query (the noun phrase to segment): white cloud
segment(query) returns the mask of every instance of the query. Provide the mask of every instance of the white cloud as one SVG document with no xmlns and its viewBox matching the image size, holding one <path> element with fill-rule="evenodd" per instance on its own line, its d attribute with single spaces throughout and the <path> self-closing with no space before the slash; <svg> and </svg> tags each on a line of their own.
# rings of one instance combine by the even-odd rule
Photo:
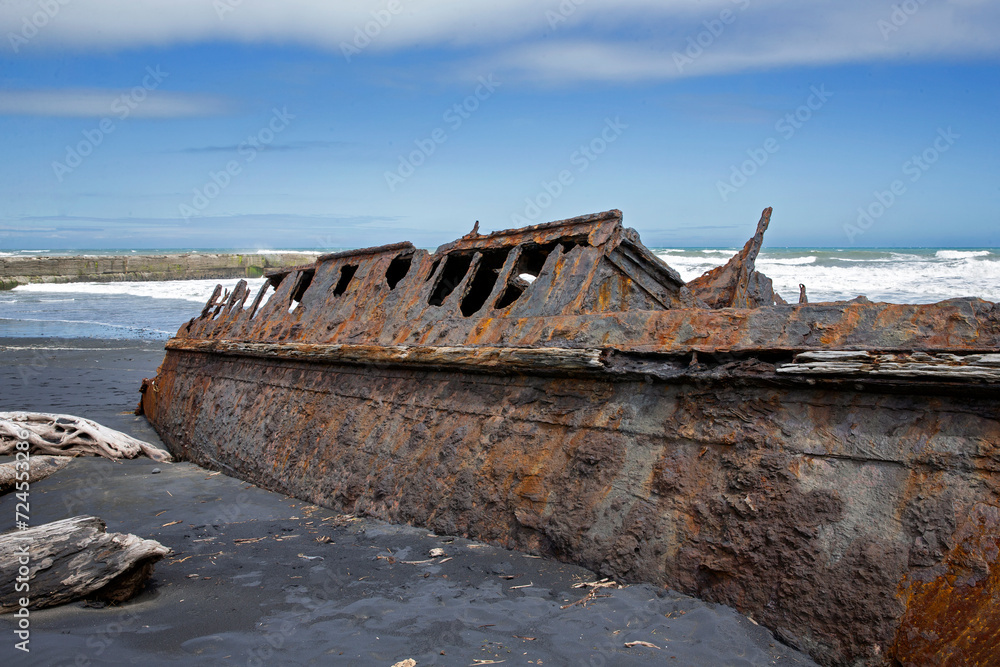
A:
<svg viewBox="0 0 1000 667">
<path fill-rule="evenodd" d="M 995 36 L 1000 29 L 1000 7 L 983 5 L 976 0 L 962 0 L 919 6 L 919 0 L 909 0 L 920 9 L 911 15 L 893 15 L 893 7 L 854 3 L 800 2 L 793 6 L 759 1 L 742 12 L 736 10 L 720 28 L 718 7 L 701 15 L 694 24 L 661 22 L 654 38 L 636 39 L 611 33 L 582 39 L 568 31 L 543 41 L 527 43 L 516 49 L 498 49 L 471 64 L 468 72 L 489 70 L 524 80 L 538 80 L 549 84 L 585 81 L 624 81 L 714 75 L 782 67 L 811 66 L 891 60 L 923 60 L 996 57 L 1000 54 L 1000 42 Z"/>
<path fill-rule="evenodd" d="M 149 91 L 138 87 L 131 90 L 66 89 L 62 90 L 5 90 L 0 93 L 0 115 L 21 115 L 67 117 L 101 117 L 169 118 L 210 116 L 225 113 L 231 106 L 223 99 L 213 96 L 173 93 L 162 91 Z"/>
<path fill-rule="evenodd" d="M 995 58 L 1000 52 L 1000 3 L 983 0 L 903 0 L 894 4 L 857 0 L 505 0 L 396 0 L 398 13 L 387 12 L 390 0 L 339 2 L 319 0 L 45 0 L 60 10 L 39 18 L 40 0 L 10 0 L 0 5 L 0 36 L 23 35 L 26 22 L 44 23 L 18 52 L 55 48 L 106 51 L 138 47 L 225 40 L 247 43 L 294 43 L 325 49 L 337 54 L 367 27 L 373 35 L 365 50 L 374 53 L 397 52 L 417 47 L 452 50 L 456 72 L 471 62 L 477 64 L 477 75 L 487 70 L 539 81 L 634 80 L 717 74 L 755 69 L 894 59 Z M 674 57 L 701 37 L 704 52 L 681 68 Z M 731 12 L 720 33 L 719 21 L 723 11 Z"/>
</svg>

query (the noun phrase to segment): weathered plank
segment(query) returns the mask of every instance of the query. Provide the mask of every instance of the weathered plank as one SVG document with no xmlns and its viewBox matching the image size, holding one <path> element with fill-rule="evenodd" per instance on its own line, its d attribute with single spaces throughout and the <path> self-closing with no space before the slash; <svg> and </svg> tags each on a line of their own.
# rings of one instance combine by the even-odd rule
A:
<svg viewBox="0 0 1000 667">
<path fill-rule="evenodd" d="M 437 369 L 500 370 L 504 372 L 603 370 L 600 349 L 468 347 L 460 346 L 381 346 L 373 345 L 278 343 L 256 343 L 228 340 L 199 340 L 175 338 L 166 342 L 166 349 L 171 350 L 220 354 L 230 356 L 298 360 L 320 362 L 377 365 L 404 365 Z"/>
<path fill-rule="evenodd" d="M 797 354 L 794 361 L 798 363 L 815 362 L 865 362 L 873 360 L 871 356 L 867 351 L 834 350 L 819 350 Z"/>
<path fill-rule="evenodd" d="M 154 564 L 171 551 L 155 540 L 147 540 L 131 534 L 107 533 L 105 521 L 93 516 L 78 516 L 28 529 L 0 535 L 0 613 L 9 613 L 21 608 L 21 600 L 27 597 L 29 610 L 54 606 L 84 598 L 94 598 L 116 603 L 128 600 L 141 590 L 152 573 Z M 17 590 L 17 584 L 26 582 L 29 590 Z"/>
<path fill-rule="evenodd" d="M 831 376 L 920 378 L 965 381 L 1000 382 L 1000 364 L 997 359 L 1000 355 L 964 355 L 944 354 L 932 355 L 924 353 L 902 354 L 875 354 L 864 352 L 831 350 L 801 353 L 794 358 L 794 362 L 777 368 L 777 373 L 787 375 L 808 375 Z"/>
</svg>

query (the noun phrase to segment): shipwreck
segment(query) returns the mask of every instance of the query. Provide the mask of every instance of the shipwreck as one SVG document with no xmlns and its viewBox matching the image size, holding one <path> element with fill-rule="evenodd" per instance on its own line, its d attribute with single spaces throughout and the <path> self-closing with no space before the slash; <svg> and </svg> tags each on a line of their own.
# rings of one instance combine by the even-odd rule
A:
<svg viewBox="0 0 1000 667">
<path fill-rule="evenodd" d="M 785 303 L 754 265 L 772 212 L 766 208 L 753 237 L 730 262 L 688 283 L 642 244 L 617 210 L 514 230 L 469 234 L 430 253 L 405 243 L 320 256 L 313 264 L 272 271 L 256 296 L 241 282 L 230 294 L 217 287 L 202 312 L 170 338 L 158 376 L 143 383 L 140 407 L 174 455 L 319 505 L 471 537 L 572 562 L 625 581 L 656 583 L 736 608 L 824 664 L 996 664 L 1000 629 L 1000 305 L 965 297 L 928 305 L 873 303 L 863 297 L 839 303 Z"/>
</svg>

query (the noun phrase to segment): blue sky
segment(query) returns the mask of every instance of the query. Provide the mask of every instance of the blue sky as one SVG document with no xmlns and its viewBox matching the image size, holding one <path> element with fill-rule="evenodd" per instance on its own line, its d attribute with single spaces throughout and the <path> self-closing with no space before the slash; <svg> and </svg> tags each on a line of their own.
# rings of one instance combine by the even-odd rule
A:
<svg viewBox="0 0 1000 667">
<path fill-rule="evenodd" d="M 405 240 L 432 247 L 467 232 L 478 219 L 485 232 L 619 207 L 649 247 L 742 245 L 765 205 L 775 207 L 768 245 L 857 247 L 1000 247 L 1000 36 L 1000 3 L 983 0 L 832 1 L 740 0 L 564 0 L 560 1 L 386 0 L 344 3 L 313 0 L 8 0 L 0 4 L 0 248 L 323 248 L 364 246 Z"/>
</svg>

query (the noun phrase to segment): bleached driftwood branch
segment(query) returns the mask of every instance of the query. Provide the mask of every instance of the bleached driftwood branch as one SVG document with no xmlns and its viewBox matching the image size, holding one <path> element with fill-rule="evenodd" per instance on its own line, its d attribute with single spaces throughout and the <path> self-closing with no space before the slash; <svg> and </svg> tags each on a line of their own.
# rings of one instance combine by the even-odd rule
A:
<svg viewBox="0 0 1000 667">
<path fill-rule="evenodd" d="M 41 480 L 68 465 L 70 459 L 60 456 L 33 456 L 30 460 L 30 465 L 26 466 L 16 461 L 8 463 L 0 464 L 0 494 L 6 493 L 14 489 L 17 481 L 25 481 L 31 483 Z M 24 472 L 28 472 L 27 479 L 18 479 L 20 472 L 22 476 Z"/>
<path fill-rule="evenodd" d="M 30 453 L 67 456 L 97 455 L 112 459 L 134 458 L 142 454 L 158 462 L 172 461 L 170 454 L 151 444 L 84 418 L 69 415 L 23 412 L 0 412 L 0 456 L 14 453 L 17 443 L 27 440 Z"/>
<path fill-rule="evenodd" d="M 20 597 L 30 597 L 30 610 L 54 606 L 84 598 L 94 598 L 116 603 L 129 599 L 141 590 L 152 573 L 154 564 L 171 550 L 154 540 L 146 540 L 131 534 L 107 533 L 104 521 L 95 516 L 78 516 L 24 530 L 10 532 L 0 535 L 0 614 L 14 611 L 20 607 Z M 21 565 L 27 566 L 30 596 L 15 589 Z M 28 557 L 24 555 L 24 545 L 28 546 Z"/>
</svg>

